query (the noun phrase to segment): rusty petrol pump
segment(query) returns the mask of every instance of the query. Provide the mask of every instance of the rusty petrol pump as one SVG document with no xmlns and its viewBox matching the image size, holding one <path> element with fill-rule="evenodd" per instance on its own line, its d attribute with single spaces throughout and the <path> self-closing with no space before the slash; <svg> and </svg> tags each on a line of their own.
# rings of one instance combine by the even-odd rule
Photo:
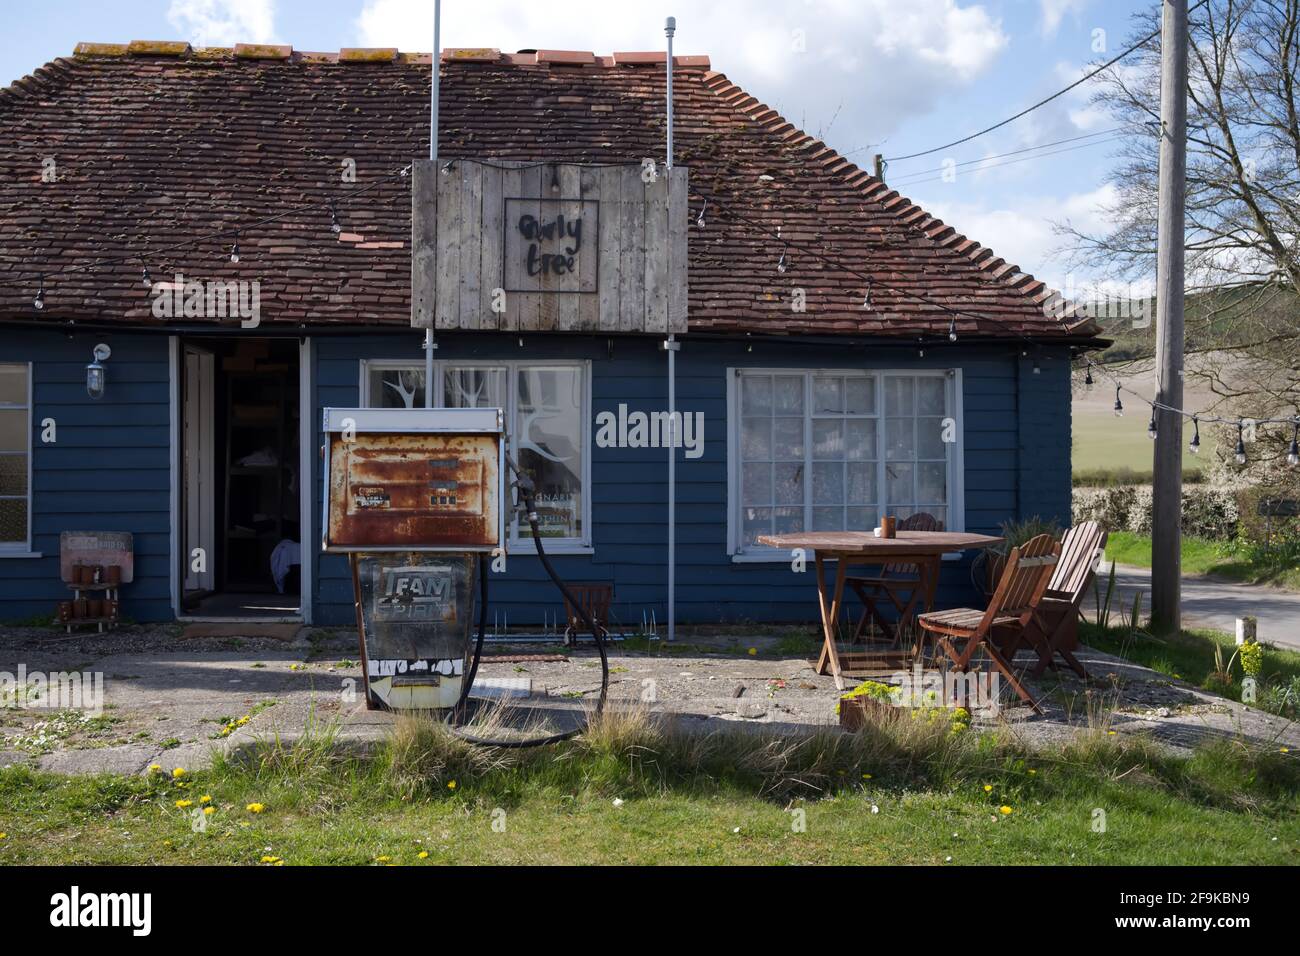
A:
<svg viewBox="0 0 1300 956">
<path fill-rule="evenodd" d="M 503 415 L 500 409 L 324 409 L 325 481 L 322 550 L 349 555 L 356 606 L 367 706 L 372 709 L 447 710 L 465 703 L 476 664 L 470 660 L 476 593 L 486 593 L 487 556 L 506 548 L 506 455 Z"/>
</svg>

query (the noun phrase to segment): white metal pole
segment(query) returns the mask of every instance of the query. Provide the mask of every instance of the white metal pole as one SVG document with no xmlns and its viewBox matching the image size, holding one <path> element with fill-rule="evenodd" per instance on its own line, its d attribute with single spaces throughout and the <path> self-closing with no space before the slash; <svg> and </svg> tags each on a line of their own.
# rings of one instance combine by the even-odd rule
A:
<svg viewBox="0 0 1300 956">
<path fill-rule="evenodd" d="M 436 161 L 438 155 L 440 67 L 440 0 L 434 0 L 434 21 L 433 50 L 431 57 L 430 149 L 429 156 L 431 161 Z M 434 408 L 433 358 L 436 347 L 432 325 L 426 332 L 424 341 L 425 359 L 425 408 Z M 432 321 L 435 325 L 437 320 L 436 310 Z"/>
<path fill-rule="evenodd" d="M 678 433 L 675 388 L 675 355 L 679 346 L 671 330 L 665 345 L 668 361 L 668 406 L 670 437 L 668 455 L 668 471 L 667 614 L 667 640 L 675 641 L 675 549 L 676 539 L 675 516 L 675 466 L 677 453 Z M 673 41 L 676 25 L 675 16 L 666 19 L 665 31 L 667 39 L 666 84 L 667 129 L 666 140 L 666 167 L 669 172 L 668 190 L 671 190 L 671 172 L 673 165 Z"/>
</svg>

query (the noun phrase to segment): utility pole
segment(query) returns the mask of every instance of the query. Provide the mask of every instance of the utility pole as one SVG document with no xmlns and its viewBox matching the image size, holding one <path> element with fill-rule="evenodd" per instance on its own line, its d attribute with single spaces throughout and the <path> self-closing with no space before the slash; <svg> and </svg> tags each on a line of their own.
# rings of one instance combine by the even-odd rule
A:
<svg viewBox="0 0 1300 956">
<path fill-rule="evenodd" d="M 1157 275 L 1157 402 L 1165 407 L 1152 410 L 1157 429 L 1154 445 L 1151 621 L 1153 628 L 1175 630 L 1181 627 L 1181 550 L 1182 414 L 1176 410 L 1183 407 L 1185 194 L 1186 182 L 1186 93 L 1188 70 L 1188 0 L 1163 0 L 1161 43 L 1161 136 L 1159 157 Z"/>
</svg>

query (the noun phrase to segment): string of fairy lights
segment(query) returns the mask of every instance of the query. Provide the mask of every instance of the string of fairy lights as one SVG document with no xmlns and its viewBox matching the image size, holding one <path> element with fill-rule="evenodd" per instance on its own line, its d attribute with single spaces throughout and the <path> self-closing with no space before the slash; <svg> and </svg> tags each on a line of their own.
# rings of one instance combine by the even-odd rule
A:
<svg viewBox="0 0 1300 956">
<path fill-rule="evenodd" d="M 145 246 L 141 249 L 52 270 L 19 272 L 0 277 L 0 285 L 16 285 L 36 276 L 37 287 L 32 304 L 37 313 L 45 311 L 46 278 L 89 272 L 130 261 L 140 261 L 142 285 L 153 287 L 148 265 L 167 254 L 214 242 L 230 242 L 229 262 L 236 265 L 241 261 L 240 236 L 298 214 L 324 209 L 329 212 L 329 229 L 336 235 L 342 232 L 338 206 L 393 181 L 407 178 L 412 168 L 409 164 L 398 171 L 341 193 L 336 197 L 300 204 L 238 226 L 229 226 L 164 246 Z M 711 208 L 781 243 L 775 268 L 778 274 L 786 274 L 792 263 L 792 251 L 820 261 L 839 271 L 864 281 L 862 309 L 874 311 L 873 290 L 914 299 L 948 316 L 947 342 L 958 342 L 957 318 L 1004 324 L 999 316 L 956 308 L 918 291 L 890 285 L 824 252 L 783 237 L 780 224 L 773 226 L 737 211 L 714 195 L 706 195 L 696 187 L 695 194 L 702 204 L 693 219 L 697 230 L 707 228 L 706 214 Z M 1292 435 L 1286 459 L 1290 466 L 1300 466 L 1300 415 L 1277 418 L 1229 418 L 1177 408 L 1146 397 L 1124 386 L 1120 378 L 1085 356 L 1085 388 L 1094 385 L 1093 370 L 1113 380 L 1116 388 L 1115 415 L 1125 414 L 1121 394 L 1126 392 L 1152 408 L 1148 434 L 1153 440 L 1158 434 L 1156 411 L 1164 411 L 1191 420 L 1194 433 L 1188 448 L 1195 454 L 1200 448 L 1199 424 L 1206 423 L 1233 425 L 1238 430 L 1234 459 L 1243 466 L 1248 460 L 1245 445 L 1246 429 L 1266 425 L 1292 425 Z M 485 165 L 515 170 L 552 167 L 552 189 L 559 190 L 558 163 L 550 162 L 507 164 L 488 161 Z M 1008 325 L 1006 330 L 1036 350 L 1043 344 Z M 440 165 L 441 174 L 448 175 L 457 162 L 449 159 Z M 1020 354 L 1032 358 L 1034 372 L 1040 372 L 1037 356 L 1026 348 Z M 927 340 L 923 334 L 917 338 L 918 354 L 924 357 Z M 642 162 L 597 164 L 602 167 L 646 165 Z"/>
<path fill-rule="evenodd" d="M 959 316 L 985 321 L 1000 322 L 998 317 L 952 307 L 916 291 L 888 285 L 819 250 L 797 244 L 782 236 L 780 225 L 772 226 L 737 212 L 715 196 L 706 196 L 697 189 L 696 195 L 702 203 L 694 225 L 701 230 L 707 227 L 706 215 L 710 207 L 780 242 L 781 247 L 775 268 L 780 275 L 786 273 L 791 265 L 790 251 L 794 249 L 850 275 L 862 279 L 865 285 L 862 308 L 869 311 L 873 309 L 872 292 L 874 288 L 909 297 L 938 309 L 949 316 L 948 341 L 954 344 L 958 339 L 956 321 Z M 1095 384 L 1092 374 L 1094 369 L 1115 382 L 1116 398 L 1113 408 L 1117 417 L 1123 417 L 1124 409 L 1121 393 L 1126 392 L 1151 407 L 1148 435 L 1153 441 L 1158 436 L 1157 411 L 1163 411 L 1190 419 L 1193 425 L 1193 436 L 1189 444 L 1189 452 L 1198 454 L 1201 446 L 1199 427 L 1202 423 L 1236 426 L 1237 436 L 1234 458 L 1239 465 L 1247 465 L 1246 430 L 1268 425 L 1290 425 L 1293 429 L 1285 461 L 1292 467 L 1300 466 L 1300 415 L 1274 418 L 1228 418 L 1204 412 L 1189 411 L 1149 398 L 1125 386 L 1118 376 L 1085 356 L 1084 385 L 1090 388 Z M 1008 331 L 1036 348 L 1041 343 L 1008 326 Z M 924 339 L 918 351 L 924 356 Z M 1035 361 L 1035 373 L 1039 370 Z"/>
</svg>

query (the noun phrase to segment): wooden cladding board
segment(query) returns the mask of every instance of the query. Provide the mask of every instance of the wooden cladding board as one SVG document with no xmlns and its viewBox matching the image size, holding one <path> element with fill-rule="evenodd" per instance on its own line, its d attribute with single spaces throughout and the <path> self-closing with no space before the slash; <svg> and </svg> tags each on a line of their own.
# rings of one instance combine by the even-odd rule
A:
<svg viewBox="0 0 1300 956">
<path fill-rule="evenodd" d="M 607 166 L 456 161 L 444 172 L 445 161 L 418 160 L 414 163 L 412 198 L 412 326 L 419 328 L 482 330 L 685 333 L 687 322 L 687 169 L 659 167 L 655 181 L 645 182 L 640 165 Z"/>
</svg>

